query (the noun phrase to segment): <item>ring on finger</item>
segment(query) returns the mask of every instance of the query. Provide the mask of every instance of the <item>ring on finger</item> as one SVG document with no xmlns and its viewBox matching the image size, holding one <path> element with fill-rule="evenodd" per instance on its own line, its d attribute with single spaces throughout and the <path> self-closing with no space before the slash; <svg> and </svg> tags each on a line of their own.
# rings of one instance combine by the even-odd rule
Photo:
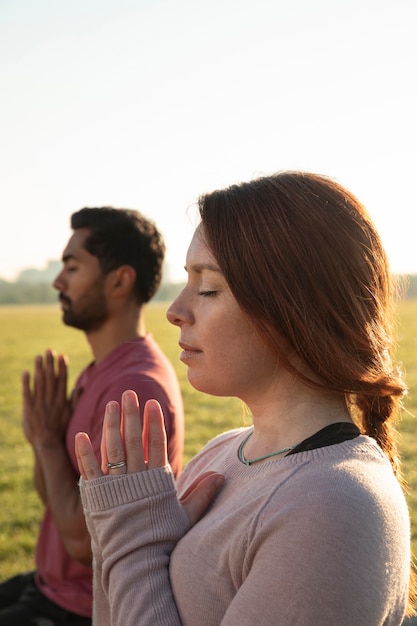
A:
<svg viewBox="0 0 417 626">
<path fill-rule="evenodd" d="M 114 463 L 108 462 L 106 463 L 106 467 L 110 469 L 116 469 L 127 466 L 126 465 L 126 461 L 124 460 Z"/>
</svg>

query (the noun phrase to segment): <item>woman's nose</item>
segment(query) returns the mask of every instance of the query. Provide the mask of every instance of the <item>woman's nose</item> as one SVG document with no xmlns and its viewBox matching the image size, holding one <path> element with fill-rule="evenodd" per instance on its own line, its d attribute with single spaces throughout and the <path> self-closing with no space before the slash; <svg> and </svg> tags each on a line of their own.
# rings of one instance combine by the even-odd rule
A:
<svg viewBox="0 0 417 626">
<path fill-rule="evenodd" d="M 168 308 L 166 315 L 169 322 L 174 325 L 179 326 L 188 321 L 190 317 L 190 315 L 186 306 L 184 289 L 171 304 Z"/>
<path fill-rule="evenodd" d="M 176 305 L 177 299 L 172 302 L 167 311 L 166 316 L 169 322 L 174 325 L 179 326 L 180 326 L 181 322 L 180 316 L 179 315 L 176 310 Z"/>
</svg>

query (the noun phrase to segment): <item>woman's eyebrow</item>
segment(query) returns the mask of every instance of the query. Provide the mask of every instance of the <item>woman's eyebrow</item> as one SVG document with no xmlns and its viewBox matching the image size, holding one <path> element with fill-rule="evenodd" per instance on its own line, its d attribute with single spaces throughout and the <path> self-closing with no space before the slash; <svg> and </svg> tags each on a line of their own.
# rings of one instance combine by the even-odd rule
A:
<svg viewBox="0 0 417 626">
<path fill-rule="evenodd" d="M 188 272 L 189 270 L 193 271 L 197 273 L 201 273 L 204 270 L 220 273 L 222 273 L 221 272 L 220 268 L 216 265 L 211 263 L 196 263 L 189 266 L 191 267 L 184 266 L 185 271 Z"/>
</svg>

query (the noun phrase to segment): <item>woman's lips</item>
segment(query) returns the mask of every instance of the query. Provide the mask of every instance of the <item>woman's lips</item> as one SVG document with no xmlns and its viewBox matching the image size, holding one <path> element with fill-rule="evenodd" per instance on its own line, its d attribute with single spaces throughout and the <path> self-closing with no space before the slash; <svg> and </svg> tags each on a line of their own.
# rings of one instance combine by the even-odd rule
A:
<svg viewBox="0 0 417 626">
<path fill-rule="evenodd" d="M 180 360 L 183 361 L 187 361 L 192 358 L 199 354 L 201 354 L 202 351 L 181 342 L 179 344 L 182 349 L 182 351 L 180 354 Z"/>
</svg>

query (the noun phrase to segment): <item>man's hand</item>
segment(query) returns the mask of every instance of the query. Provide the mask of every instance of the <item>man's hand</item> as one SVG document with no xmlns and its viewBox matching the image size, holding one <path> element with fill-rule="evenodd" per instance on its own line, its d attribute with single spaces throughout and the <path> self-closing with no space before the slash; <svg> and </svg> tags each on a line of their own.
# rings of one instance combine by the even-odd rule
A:
<svg viewBox="0 0 417 626">
<path fill-rule="evenodd" d="M 53 445 L 64 440 L 67 427 L 72 411 L 71 403 L 67 396 L 67 358 L 61 354 L 57 357 L 53 351 L 47 350 L 44 360 L 39 354 L 35 359 L 33 382 L 33 390 L 31 389 L 29 372 L 24 372 L 22 378 L 23 402 L 23 429 L 26 437 L 34 448 Z"/>
</svg>

